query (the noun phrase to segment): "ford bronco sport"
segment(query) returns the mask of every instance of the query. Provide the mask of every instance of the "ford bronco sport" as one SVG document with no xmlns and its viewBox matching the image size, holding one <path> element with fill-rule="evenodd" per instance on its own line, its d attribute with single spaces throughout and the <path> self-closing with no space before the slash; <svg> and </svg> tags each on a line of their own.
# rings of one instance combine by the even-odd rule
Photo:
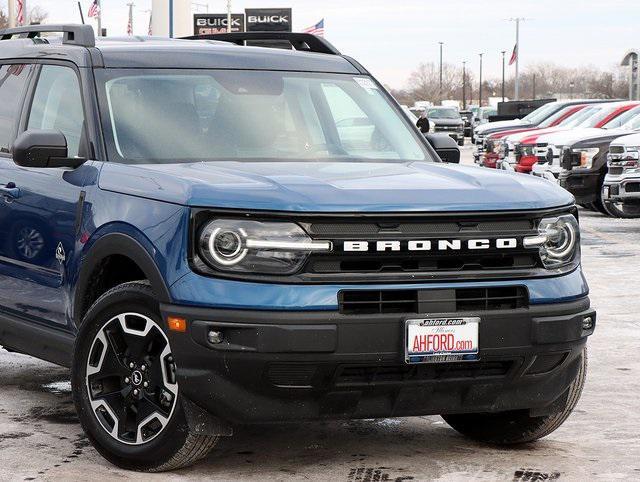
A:
<svg viewBox="0 0 640 482">
<path fill-rule="evenodd" d="M 587 339 L 597 322 L 580 264 L 580 230 L 572 196 L 544 180 L 441 162 L 438 154 L 456 161 L 457 147 L 448 136 L 422 137 L 387 92 L 362 66 L 321 39 L 305 34 L 221 34 L 219 40 L 95 39 L 90 26 L 24 26 L 0 32 L 0 343 L 5 348 L 71 367 L 73 400 L 82 426 L 96 449 L 114 465 L 142 471 L 170 470 L 198 461 L 238 424 L 344 418 L 392 417 L 439 414 L 460 433 L 488 443 L 513 444 L 534 441 L 560 427 L 577 403 L 585 380 Z M 246 40 L 270 40 L 288 38 L 295 50 L 240 46 Z M 62 39 L 40 34 L 62 32 Z"/>
</svg>

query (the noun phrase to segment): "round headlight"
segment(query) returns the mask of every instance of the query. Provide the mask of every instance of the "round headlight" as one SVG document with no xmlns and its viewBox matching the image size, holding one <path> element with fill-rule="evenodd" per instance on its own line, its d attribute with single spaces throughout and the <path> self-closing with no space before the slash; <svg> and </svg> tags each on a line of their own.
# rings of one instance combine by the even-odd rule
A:
<svg viewBox="0 0 640 482">
<path fill-rule="evenodd" d="M 540 257 L 545 267 L 550 268 L 559 267 L 570 263 L 579 261 L 579 248 L 580 236 L 578 223 L 576 219 L 573 215 L 563 215 L 553 218 L 546 218 L 542 219 L 539 225 L 539 234 L 540 239 L 545 241 L 540 245 Z"/>
<path fill-rule="evenodd" d="M 208 222 L 201 227 L 197 240 L 197 265 L 202 271 L 212 270 L 240 273 L 263 274 L 289 274 L 297 272 L 312 251 L 331 251 L 331 242 L 311 239 L 299 225 L 289 222 L 270 222 L 253 220 L 220 218 Z"/>
<path fill-rule="evenodd" d="M 217 227 L 212 230 L 208 237 L 207 247 L 209 255 L 218 263 L 225 266 L 231 266 L 240 262 L 247 255 L 247 250 L 244 246 L 244 233 L 240 230 L 235 230 L 225 227 Z"/>
</svg>

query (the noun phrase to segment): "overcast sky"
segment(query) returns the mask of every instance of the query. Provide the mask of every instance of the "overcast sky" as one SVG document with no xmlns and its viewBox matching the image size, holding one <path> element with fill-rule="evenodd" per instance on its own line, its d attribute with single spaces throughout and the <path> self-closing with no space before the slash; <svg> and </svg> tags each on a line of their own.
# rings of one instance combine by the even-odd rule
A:
<svg viewBox="0 0 640 482">
<path fill-rule="evenodd" d="M 395 87 L 404 87 L 411 71 L 421 62 L 438 62 L 438 41 L 444 42 L 444 61 L 460 65 L 464 59 L 477 75 L 479 52 L 484 52 L 484 76 L 500 76 L 501 50 L 506 50 L 509 57 L 515 41 L 515 26 L 509 17 L 524 17 L 528 19 L 521 24 L 521 69 L 530 63 L 549 61 L 568 66 L 593 65 L 608 69 L 618 63 L 629 48 L 640 48 L 640 0 L 362 0 L 233 0 L 234 11 L 240 13 L 247 7 L 292 7 L 294 30 L 299 30 L 325 18 L 326 37 L 341 51 L 356 58 L 383 82 Z M 122 35 L 126 32 L 128 0 L 102 0 L 103 24 L 111 35 Z M 49 22 L 75 22 L 79 20 L 76 0 L 28 0 L 29 6 L 39 5 L 49 12 Z M 134 34 L 146 35 L 152 0 L 134 0 Z M 227 0 L 194 0 L 193 4 L 209 4 L 209 12 L 224 12 Z M 84 12 L 92 0 L 82 0 Z M 193 6 L 200 11 L 206 11 L 203 6 Z M 513 76 L 512 66 L 506 73 Z"/>
</svg>

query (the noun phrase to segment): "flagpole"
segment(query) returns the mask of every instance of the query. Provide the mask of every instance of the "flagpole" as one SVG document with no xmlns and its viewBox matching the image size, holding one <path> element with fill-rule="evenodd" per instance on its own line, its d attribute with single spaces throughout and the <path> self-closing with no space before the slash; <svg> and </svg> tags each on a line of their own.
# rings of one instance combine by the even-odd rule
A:
<svg viewBox="0 0 640 482">
<path fill-rule="evenodd" d="M 129 20 L 130 32 L 132 32 L 128 35 L 133 35 L 133 9 L 134 3 L 132 2 L 127 4 L 127 5 L 129 8 Z"/>
<path fill-rule="evenodd" d="M 232 13 L 231 15 L 232 9 L 231 0 L 227 0 L 227 32 L 231 32 L 232 30 L 232 23 L 231 19 L 232 17 Z"/>
<path fill-rule="evenodd" d="M 101 17 L 101 4 L 100 0 L 96 0 L 98 8 L 97 17 L 97 26 L 98 36 L 102 36 Z"/>
<path fill-rule="evenodd" d="M 15 0 L 8 0 L 8 17 L 9 27 L 12 28 L 16 26 L 16 17 Z"/>
<path fill-rule="evenodd" d="M 521 17 L 517 18 L 511 18 L 507 20 L 511 21 L 515 21 L 516 25 L 516 43 L 514 48 L 515 60 L 515 100 L 519 100 L 519 62 L 520 58 L 519 53 L 520 48 L 519 31 L 519 26 L 520 22 L 528 19 Z"/>
<path fill-rule="evenodd" d="M 519 100 L 519 46 L 520 48 L 519 39 L 519 28 L 520 18 L 516 18 L 516 55 L 515 78 L 515 100 Z"/>
</svg>

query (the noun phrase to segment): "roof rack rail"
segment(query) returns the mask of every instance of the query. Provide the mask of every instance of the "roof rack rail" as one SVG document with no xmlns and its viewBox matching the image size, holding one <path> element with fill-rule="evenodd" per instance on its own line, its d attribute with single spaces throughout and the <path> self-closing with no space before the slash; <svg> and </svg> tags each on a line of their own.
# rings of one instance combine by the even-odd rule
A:
<svg viewBox="0 0 640 482">
<path fill-rule="evenodd" d="M 238 45 L 245 45 L 245 41 L 279 40 L 288 41 L 295 50 L 337 55 L 341 55 L 339 51 L 329 42 L 323 38 L 308 33 L 286 32 L 235 32 L 231 33 L 206 34 L 184 37 L 184 39 L 195 40 L 216 40 L 234 43 Z"/>
<path fill-rule="evenodd" d="M 63 38 L 62 43 L 87 47 L 95 47 L 95 36 L 92 26 L 82 24 L 67 24 L 65 25 L 30 25 L 0 30 L 0 40 L 10 40 L 15 36 L 22 38 L 34 38 L 39 37 L 41 33 L 63 33 Z"/>
</svg>

